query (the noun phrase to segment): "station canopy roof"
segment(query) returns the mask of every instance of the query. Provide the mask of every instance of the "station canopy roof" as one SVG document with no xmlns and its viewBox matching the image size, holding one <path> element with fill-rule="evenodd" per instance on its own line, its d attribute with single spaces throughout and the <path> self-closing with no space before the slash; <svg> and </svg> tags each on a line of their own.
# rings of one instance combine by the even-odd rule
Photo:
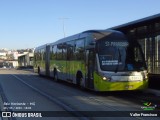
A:
<svg viewBox="0 0 160 120">
<path fill-rule="evenodd" d="M 157 22 L 160 22 L 160 13 L 155 15 L 154 15 L 144 18 L 130 22 L 117 26 L 110 28 L 108 29 L 113 29 L 118 30 L 122 29 L 131 28 L 139 26 L 145 26 L 145 25 Z"/>
</svg>

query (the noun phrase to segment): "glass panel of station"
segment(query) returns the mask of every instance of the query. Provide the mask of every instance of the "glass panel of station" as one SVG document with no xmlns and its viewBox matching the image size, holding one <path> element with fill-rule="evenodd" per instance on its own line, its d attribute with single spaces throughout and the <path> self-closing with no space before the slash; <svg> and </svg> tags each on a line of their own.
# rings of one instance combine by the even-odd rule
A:
<svg viewBox="0 0 160 120">
<path fill-rule="evenodd" d="M 130 30 L 128 34 L 128 35 L 132 37 L 133 35 L 135 39 L 137 39 L 141 46 L 144 53 L 144 58 L 145 56 L 146 63 L 148 67 L 148 72 L 154 74 L 160 74 L 160 23 L 156 23 L 151 25 L 138 27 L 137 28 L 131 29 Z"/>
</svg>

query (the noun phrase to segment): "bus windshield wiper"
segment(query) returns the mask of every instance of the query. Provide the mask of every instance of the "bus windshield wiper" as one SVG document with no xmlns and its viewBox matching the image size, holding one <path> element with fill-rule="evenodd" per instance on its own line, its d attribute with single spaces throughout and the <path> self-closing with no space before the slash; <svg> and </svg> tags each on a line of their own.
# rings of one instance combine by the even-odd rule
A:
<svg viewBox="0 0 160 120">
<path fill-rule="evenodd" d="M 119 54 L 118 59 L 118 63 L 115 70 L 115 73 L 117 73 L 119 66 L 119 62 L 121 62 L 121 54 L 119 48 L 118 49 L 118 54 L 119 52 L 118 56 Z"/>
</svg>

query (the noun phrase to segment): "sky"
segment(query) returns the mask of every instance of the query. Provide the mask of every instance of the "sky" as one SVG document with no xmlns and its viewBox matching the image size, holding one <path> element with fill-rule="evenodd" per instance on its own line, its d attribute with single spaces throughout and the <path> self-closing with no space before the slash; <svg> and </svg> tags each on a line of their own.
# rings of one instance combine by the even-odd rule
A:
<svg viewBox="0 0 160 120">
<path fill-rule="evenodd" d="M 21 49 L 34 48 L 44 44 L 53 42 L 62 38 L 64 38 L 64 33 L 66 37 L 88 30 L 97 29 L 105 29 L 109 28 L 123 24 L 160 13 L 160 0 L 0 0 L 0 48 L 15 49 Z"/>
</svg>

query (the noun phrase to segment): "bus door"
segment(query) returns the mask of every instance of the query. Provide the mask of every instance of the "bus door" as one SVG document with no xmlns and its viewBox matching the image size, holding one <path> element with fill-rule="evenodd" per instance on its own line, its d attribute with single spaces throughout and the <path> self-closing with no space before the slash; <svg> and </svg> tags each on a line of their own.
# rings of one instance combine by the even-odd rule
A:
<svg viewBox="0 0 160 120">
<path fill-rule="evenodd" d="M 46 66 L 45 67 L 46 71 L 46 75 L 49 76 L 50 76 L 50 67 L 49 69 L 50 63 L 49 64 L 50 58 L 50 53 L 49 55 L 50 51 L 49 53 L 50 49 L 50 46 L 48 45 L 47 44 L 45 54 L 45 58 L 46 64 L 45 62 Z"/>
<path fill-rule="evenodd" d="M 86 86 L 89 88 L 93 89 L 94 87 L 94 70 L 95 66 L 94 68 L 95 62 L 95 54 L 94 50 L 90 49 L 91 50 L 87 50 L 86 55 L 87 60 L 86 58 L 87 62 L 86 60 L 87 65 L 86 70 L 87 68 L 86 72 L 87 70 L 87 75 L 86 78 L 87 76 L 86 81 Z"/>
</svg>

